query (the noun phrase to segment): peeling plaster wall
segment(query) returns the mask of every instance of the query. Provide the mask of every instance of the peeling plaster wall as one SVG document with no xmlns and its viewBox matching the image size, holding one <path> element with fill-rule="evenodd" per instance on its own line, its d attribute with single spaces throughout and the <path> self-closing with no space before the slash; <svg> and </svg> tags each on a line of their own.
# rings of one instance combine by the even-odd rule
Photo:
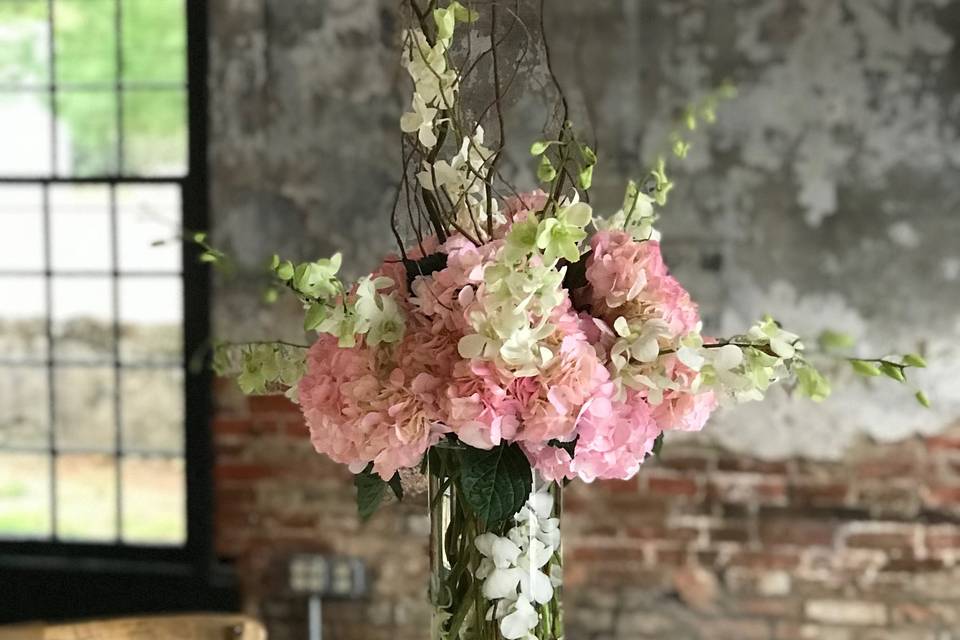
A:
<svg viewBox="0 0 960 640">
<path fill-rule="evenodd" d="M 656 155 L 676 110 L 729 77 L 738 87 L 740 97 L 720 108 L 718 124 L 697 138 L 689 158 L 673 170 L 678 184 L 662 220 L 668 263 L 701 303 L 708 331 L 736 332 L 767 311 L 810 336 L 828 327 L 856 335 L 865 354 L 924 348 L 932 366 L 915 378 L 936 403 L 933 412 L 916 407 L 906 389 L 865 384 L 841 373 L 834 397 L 818 407 L 775 393 L 772 402 L 725 411 L 697 437 L 763 457 L 839 458 L 847 446 L 864 437 L 888 441 L 938 432 L 960 417 L 960 113 L 960 2 L 947 0 L 756 0 L 752 1 L 606 0 L 579 2 L 548 2 L 548 32 L 560 75 L 574 102 L 577 122 L 597 132 L 601 157 L 594 202 L 615 208 L 627 178 L 638 176 Z M 214 218 L 220 243 L 240 260 L 241 273 L 252 273 L 275 250 L 304 258 L 346 250 L 354 274 L 370 268 L 392 244 L 385 222 L 399 168 L 398 121 L 408 89 L 397 63 L 398 20 L 393 0 L 217 0 L 212 3 L 212 149 Z M 249 277 L 220 282 L 216 310 L 219 334 L 236 339 L 297 332 L 291 306 L 258 306 L 258 284 Z M 533 175 L 523 149 L 545 120 L 546 78 L 541 59 L 533 55 L 523 69 L 521 90 L 511 110 L 513 162 L 505 164 L 519 185 L 532 186 Z"/>
</svg>

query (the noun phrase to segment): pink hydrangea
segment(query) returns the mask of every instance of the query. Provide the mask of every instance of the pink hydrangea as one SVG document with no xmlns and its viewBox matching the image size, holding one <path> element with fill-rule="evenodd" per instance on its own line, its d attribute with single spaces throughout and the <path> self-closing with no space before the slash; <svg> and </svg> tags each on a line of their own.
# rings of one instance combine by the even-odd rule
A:
<svg viewBox="0 0 960 640">
<path fill-rule="evenodd" d="M 548 367 L 539 376 L 516 379 L 509 388 L 520 404 L 520 415 L 521 425 L 515 440 L 522 442 L 547 442 L 553 439 L 568 440 L 572 438 L 577 425 L 577 420 L 582 408 L 601 386 L 608 382 L 609 374 L 595 351 L 579 328 L 579 319 L 574 313 L 565 314 L 567 321 L 557 326 L 575 329 L 563 337 L 556 355 Z"/>
<path fill-rule="evenodd" d="M 611 397 L 613 385 L 608 383 L 585 406 L 578 420 L 576 444 L 573 457 L 565 449 L 543 443 L 525 443 L 524 448 L 535 469 L 547 480 L 572 479 L 576 477 L 588 482 L 598 479 L 631 479 L 639 470 L 640 466 L 651 452 L 655 441 L 661 430 L 654 418 L 650 407 L 644 399 L 631 391 L 623 401 L 613 401 Z"/>
<path fill-rule="evenodd" d="M 704 427 L 710 416 L 719 404 L 715 394 L 711 390 L 695 394 L 685 393 L 667 398 L 653 409 L 653 416 L 659 426 L 664 430 L 699 431 Z"/>
<path fill-rule="evenodd" d="M 591 239 L 592 251 L 587 261 L 586 276 L 590 286 L 590 302 L 595 314 L 605 319 L 610 325 L 618 316 L 625 316 L 629 319 L 656 317 L 665 321 L 674 335 L 683 335 L 696 329 L 700 321 L 698 310 L 688 293 L 668 271 L 662 257 L 659 243 L 654 241 L 635 242 L 628 233 L 616 231 L 601 231 Z"/>
<path fill-rule="evenodd" d="M 443 431 L 437 427 L 439 415 L 436 394 L 441 379 L 422 373 L 412 376 L 397 367 L 383 373 L 378 367 L 376 350 L 361 345 L 353 348 L 338 348 L 336 338 L 324 334 L 310 349 L 307 360 L 307 372 L 299 384 L 300 405 L 307 422 L 315 449 L 334 460 L 349 465 L 356 473 L 372 461 L 376 473 L 385 479 L 390 479 L 397 470 L 416 464 L 428 448 L 439 440 Z"/>
<path fill-rule="evenodd" d="M 334 337 L 323 334 L 308 353 L 307 372 L 299 386 L 301 405 L 316 449 L 357 472 L 372 462 L 375 472 L 389 480 L 398 469 L 417 465 L 429 447 L 451 432 L 469 446 L 487 449 L 505 442 L 521 443 L 532 463 L 545 478 L 626 479 L 636 474 L 661 431 L 700 429 L 717 404 L 713 393 L 691 394 L 696 373 L 669 357 L 661 362 L 668 377 L 679 383 L 680 390 L 667 391 L 661 403 L 651 407 L 643 392 L 628 389 L 617 395 L 606 366 L 610 347 L 617 338 L 609 327 L 620 314 L 642 320 L 654 317 L 664 320 L 676 336 L 694 329 L 700 318 L 686 291 L 668 273 L 656 242 L 635 242 L 625 233 L 603 232 L 594 237 L 586 271 L 589 286 L 576 293 L 586 296 L 592 312 L 574 312 L 568 294 L 550 314 L 553 333 L 543 342 L 555 355 L 538 375 L 519 377 L 483 359 L 462 360 L 456 347 L 463 336 L 474 332 L 468 318 L 483 293 L 485 268 L 496 259 L 510 223 L 499 226 L 495 239 L 479 247 L 457 233 L 441 244 L 428 237 L 422 250 L 407 251 L 412 258 L 439 251 L 448 256 L 445 268 L 414 278 L 408 292 L 405 267 L 399 259 L 388 259 L 374 275 L 387 275 L 395 281 L 394 291 L 407 319 L 404 337 L 399 343 L 370 349 L 361 342 L 351 349 L 339 348 Z M 508 200 L 503 207 L 510 220 L 520 220 L 544 205 L 543 192 Z M 575 441 L 575 456 L 550 443 Z"/>
<path fill-rule="evenodd" d="M 592 287 L 593 300 L 595 304 L 601 302 L 607 307 L 616 308 L 636 298 L 647 284 L 650 258 L 650 253 L 643 245 L 647 243 L 634 242 L 629 234 L 623 232 L 603 231 L 593 236 L 590 243 L 592 251 L 587 261 L 586 276 Z"/>
<path fill-rule="evenodd" d="M 505 199 L 503 205 L 503 213 L 512 223 L 517 217 L 527 217 L 519 214 L 535 213 L 542 210 L 547 201 L 548 195 L 543 191 L 539 189 L 530 192 L 516 195 Z"/>
<path fill-rule="evenodd" d="M 362 342 L 352 348 L 340 348 L 333 336 L 322 334 L 308 352 L 306 373 L 299 385 L 300 404 L 310 430 L 312 442 L 317 451 L 358 471 L 372 461 L 376 473 L 389 480 L 398 469 L 416 465 L 428 448 L 437 442 L 449 429 L 444 422 L 448 412 L 444 387 L 459 356 L 456 351 L 457 334 L 452 334 L 441 321 L 433 322 L 417 314 L 410 314 L 403 340 L 387 349 L 368 348 Z"/>
</svg>

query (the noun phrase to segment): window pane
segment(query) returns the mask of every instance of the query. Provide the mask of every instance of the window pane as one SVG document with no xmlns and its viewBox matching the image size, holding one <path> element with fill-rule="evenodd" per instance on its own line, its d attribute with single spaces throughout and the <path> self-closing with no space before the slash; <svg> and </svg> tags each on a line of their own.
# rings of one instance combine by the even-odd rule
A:
<svg viewBox="0 0 960 640">
<path fill-rule="evenodd" d="M 27 454 L 0 452 L 0 537 L 28 538 L 49 536 L 51 527 L 50 518 L 50 481 L 49 456 L 45 454 Z"/>
<path fill-rule="evenodd" d="M 182 452 L 184 435 L 184 382 L 182 369 L 173 368 L 156 369 L 125 369 L 121 372 L 123 440 L 123 448 L 143 451 Z"/>
<path fill-rule="evenodd" d="M 109 209 L 109 194 L 107 188 L 102 186 L 57 186 L 50 189 L 51 224 L 51 264 L 54 271 L 75 270 L 86 270 L 109 271 L 111 267 L 111 237 Z"/>
<path fill-rule="evenodd" d="M 62 449 L 109 451 L 114 449 L 115 438 L 114 389 L 114 370 L 108 367 L 57 367 L 54 371 L 54 392 L 56 436 L 57 446 Z"/>
<path fill-rule="evenodd" d="M 55 37 L 55 56 L 56 82 L 61 83 L 104 83 L 109 90 L 116 83 L 116 48 L 115 7 L 114 0 L 55 0 L 54 9 Z"/>
<path fill-rule="evenodd" d="M 44 266 L 42 195 L 41 189 L 33 186 L 0 187 L 0 270 L 42 270 Z"/>
<path fill-rule="evenodd" d="M 112 456 L 95 454 L 61 454 L 56 458 L 57 474 L 57 532 L 61 538 L 91 541 L 110 541 L 116 538 L 116 469 L 115 460 Z"/>
<path fill-rule="evenodd" d="M 13 177 L 49 175 L 52 169 L 52 135 L 50 99 L 46 92 L 14 93 L 0 93 L 0 139 L 3 143 L 0 147 L 0 175 Z"/>
<path fill-rule="evenodd" d="M 117 190 L 119 253 L 119 266 L 122 271 L 169 271 L 177 274 L 181 269 L 181 200 L 179 186 L 121 186 Z"/>
<path fill-rule="evenodd" d="M 65 176 L 89 176 L 115 173 L 117 169 L 117 145 L 116 98 L 113 92 L 105 93 L 72 91 L 57 93 L 58 134 L 62 140 L 63 153 L 59 157 L 58 168 Z"/>
<path fill-rule="evenodd" d="M 17 2 L 0 2 L 0 84 L 9 85 L 39 84 L 48 82 L 48 17 L 46 0 L 21 0 Z"/>
<path fill-rule="evenodd" d="M 48 441 L 48 403 L 47 370 L 40 366 L 22 367 L 0 366 L 0 449 L 7 447 L 35 447 L 46 448 Z"/>
<path fill-rule="evenodd" d="M 123 499 L 123 537 L 125 542 L 171 544 L 180 544 L 186 541 L 185 500 L 185 472 L 183 458 L 152 458 L 136 456 L 128 456 L 123 459 L 122 467 Z"/>
<path fill-rule="evenodd" d="M 53 309 L 52 318 L 54 341 L 53 347 L 54 357 L 59 360 L 67 359 L 88 361 L 95 360 L 101 361 L 112 358 L 113 348 L 112 307 L 112 281 L 106 277 L 93 278 L 83 277 L 53 277 L 52 281 Z"/>
<path fill-rule="evenodd" d="M 180 89 L 159 91 L 126 91 L 123 96 L 124 138 L 124 171 L 129 174 L 148 176 L 178 176 L 186 173 L 187 147 L 186 93 Z"/>
<path fill-rule="evenodd" d="M 178 277 L 127 277 L 120 280 L 120 327 L 121 333 L 120 350 L 122 362 L 180 362 L 182 358 L 182 283 Z"/>
<path fill-rule="evenodd" d="M 47 354 L 45 310 L 45 280 L 40 277 L 0 277 L 0 298 L 3 302 L 0 312 L 0 359 L 15 360 L 28 359 L 45 359 Z"/>
<path fill-rule="evenodd" d="M 186 71 L 186 30 L 184 0 L 122 0 L 123 36 L 123 81 L 174 82 L 184 83 Z"/>
</svg>

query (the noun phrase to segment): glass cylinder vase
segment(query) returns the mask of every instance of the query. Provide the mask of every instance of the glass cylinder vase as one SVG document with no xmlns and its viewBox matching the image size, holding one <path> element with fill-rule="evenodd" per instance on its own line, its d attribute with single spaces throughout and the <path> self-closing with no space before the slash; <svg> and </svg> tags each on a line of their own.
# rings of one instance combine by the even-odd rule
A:
<svg viewBox="0 0 960 640">
<path fill-rule="evenodd" d="M 431 459 L 429 476 L 431 573 L 430 595 L 433 611 L 431 640 L 564 640 L 562 601 L 562 561 L 560 529 L 562 488 L 558 483 L 545 481 L 533 471 L 532 490 L 520 512 L 503 522 L 487 523 L 478 518 L 463 497 L 454 455 L 449 452 Z"/>
</svg>

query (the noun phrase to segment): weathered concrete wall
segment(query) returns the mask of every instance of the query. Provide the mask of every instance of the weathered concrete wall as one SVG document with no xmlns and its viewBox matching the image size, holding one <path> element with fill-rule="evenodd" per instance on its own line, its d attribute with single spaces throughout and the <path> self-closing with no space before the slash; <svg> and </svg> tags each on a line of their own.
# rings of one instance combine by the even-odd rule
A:
<svg viewBox="0 0 960 640">
<path fill-rule="evenodd" d="M 861 435 L 888 441 L 941 430 L 960 415 L 960 184 L 955 180 L 960 162 L 960 46 L 960 3 L 946 0 L 789 0 L 740 2 L 607 0 L 582 2 L 548 2 L 550 36 L 561 78 L 573 98 L 579 121 L 597 132 L 601 157 L 595 202 L 614 206 L 628 177 L 640 175 L 656 153 L 676 110 L 729 77 L 739 86 L 739 98 L 721 108 L 719 124 L 697 140 L 688 159 L 675 169 L 677 187 L 662 222 L 668 261 L 702 304 L 709 330 L 732 333 L 767 311 L 811 336 L 827 326 L 860 337 L 864 353 L 925 348 L 932 366 L 916 380 L 932 395 L 934 411 L 919 410 L 906 390 L 846 380 L 833 398 L 819 407 L 782 398 L 718 416 L 701 437 L 769 458 L 797 454 L 833 459 Z M 220 241 L 250 274 L 274 251 L 307 258 L 345 249 L 354 274 L 371 267 L 392 244 L 384 222 L 400 166 L 398 121 L 408 88 L 397 63 L 398 20 L 393 0 L 216 0 L 211 7 L 214 219 Z M 233 338 L 297 331 L 285 308 L 254 307 L 259 285 L 247 278 L 221 284 L 217 306 L 219 332 Z M 532 167 L 522 151 L 544 120 L 545 78 L 540 57 L 532 56 L 524 70 L 519 100 L 512 111 L 514 162 L 506 164 L 519 185 L 532 186 Z"/>
</svg>

